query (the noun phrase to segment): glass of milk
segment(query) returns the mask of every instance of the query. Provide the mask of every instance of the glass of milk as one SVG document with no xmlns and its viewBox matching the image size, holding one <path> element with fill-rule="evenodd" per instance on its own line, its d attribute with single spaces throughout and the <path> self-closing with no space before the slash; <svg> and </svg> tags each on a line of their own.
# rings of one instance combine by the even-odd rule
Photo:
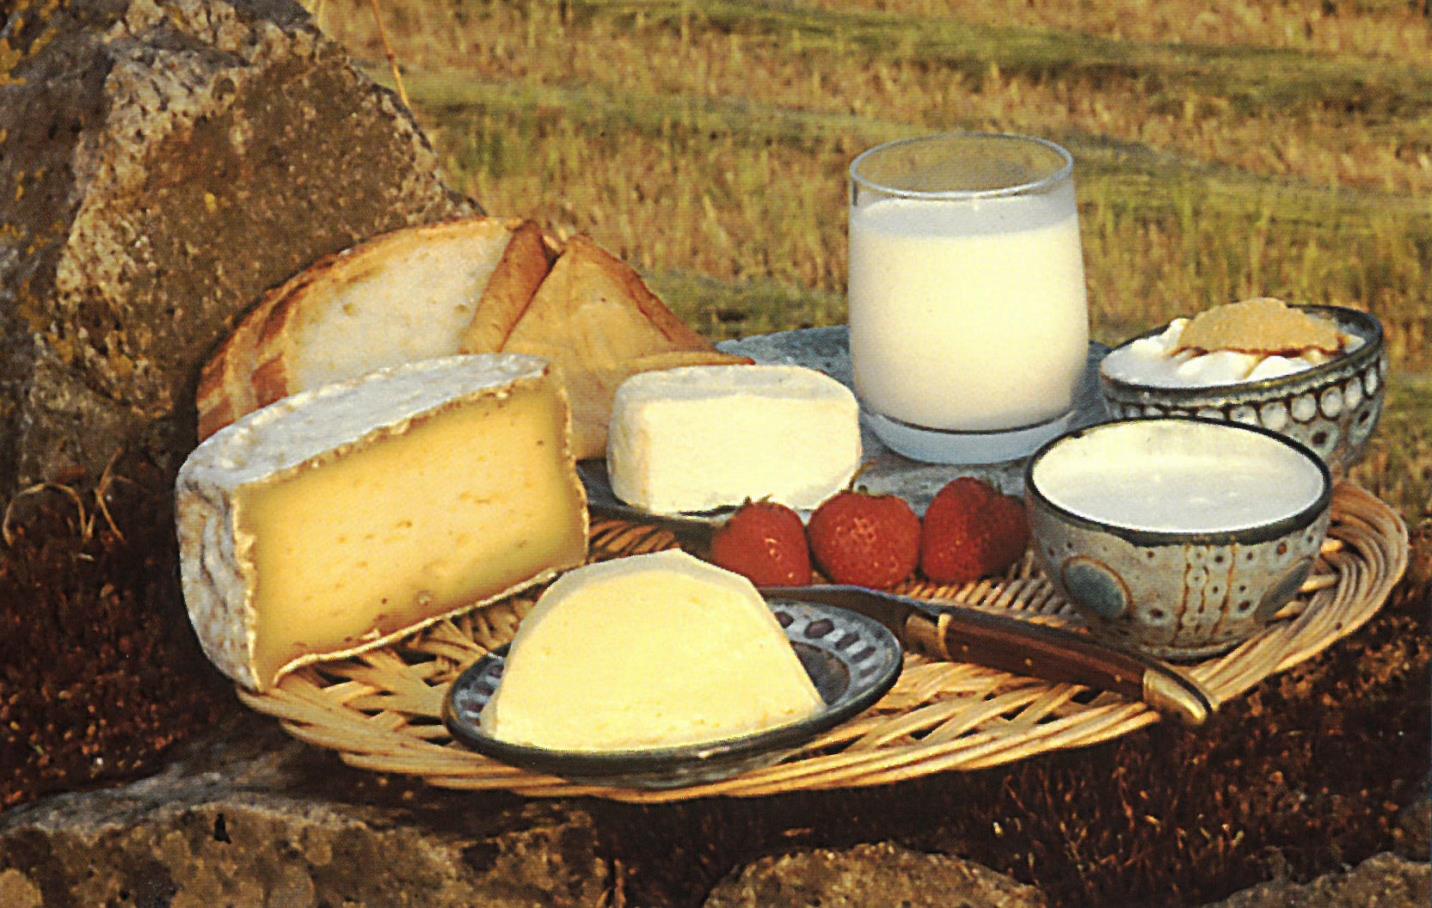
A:
<svg viewBox="0 0 1432 908">
<path fill-rule="evenodd" d="M 871 430 L 892 449 L 917 460 L 941 463 L 990 463 L 1024 457 L 1066 428 L 1072 416 L 1074 393 L 1087 363 L 1088 313 L 1071 155 L 1062 147 L 1039 138 L 993 134 L 950 134 L 888 143 L 860 154 L 851 165 L 850 250 L 848 294 L 850 347 L 856 392 Z"/>
</svg>

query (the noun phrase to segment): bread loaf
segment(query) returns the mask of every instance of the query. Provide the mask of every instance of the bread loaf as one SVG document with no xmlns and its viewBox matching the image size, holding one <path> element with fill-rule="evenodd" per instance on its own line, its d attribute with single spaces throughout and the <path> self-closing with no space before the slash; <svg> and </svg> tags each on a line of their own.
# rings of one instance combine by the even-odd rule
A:
<svg viewBox="0 0 1432 908">
<path fill-rule="evenodd" d="M 379 368 L 458 353 L 480 298 L 491 287 L 514 299 L 531 295 L 548 270 L 551 256 L 536 225 L 516 219 L 470 218 L 446 223 L 400 229 L 320 260 L 261 299 L 203 370 L 196 400 L 201 440 L 245 414 L 291 394 L 360 376 Z"/>
<path fill-rule="evenodd" d="M 519 353 L 546 357 L 567 389 L 572 408 L 574 452 L 579 459 L 603 456 L 615 390 L 626 378 L 642 372 L 681 366 L 748 363 L 748 359 L 720 353 L 661 302 L 632 268 L 583 235 L 572 238 L 563 249 L 530 220 L 473 218 L 392 232 L 321 260 L 263 297 L 203 370 L 197 396 L 200 440 L 244 415 L 290 395 L 401 363 L 464 353 Z"/>
</svg>

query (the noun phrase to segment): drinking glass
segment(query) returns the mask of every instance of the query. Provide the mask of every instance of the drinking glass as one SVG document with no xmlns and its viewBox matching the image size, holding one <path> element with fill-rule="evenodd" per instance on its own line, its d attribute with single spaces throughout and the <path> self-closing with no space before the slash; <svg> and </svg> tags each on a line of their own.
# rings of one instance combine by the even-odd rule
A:
<svg viewBox="0 0 1432 908">
<path fill-rule="evenodd" d="M 856 392 L 870 427 L 890 448 L 917 460 L 940 463 L 992 463 L 1025 456 L 1066 428 L 1073 414 L 1074 393 L 1086 367 L 1088 340 L 1087 301 L 1073 178 L 1073 158 L 1063 147 L 1039 138 L 998 134 L 948 134 L 887 143 L 862 153 L 851 165 L 848 302 L 850 347 Z"/>
</svg>

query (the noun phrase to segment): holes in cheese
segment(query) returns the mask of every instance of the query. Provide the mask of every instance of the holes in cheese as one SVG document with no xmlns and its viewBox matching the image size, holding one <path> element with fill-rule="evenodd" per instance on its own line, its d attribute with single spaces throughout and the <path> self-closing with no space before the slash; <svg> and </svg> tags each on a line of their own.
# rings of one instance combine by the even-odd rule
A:
<svg viewBox="0 0 1432 908">
<path fill-rule="evenodd" d="M 496 355 L 446 358 L 407 365 L 286 399 L 218 433 L 196 449 L 179 474 L 179 524 L 185 599 L 204 648 L 219 668 L 244 685 L 262 690 L 299 665 L 371 648 L 432 621 L 512 592 L 586 559 L 585 499 L 571 458 L 567 401 L 542 359 Z"/>
<path fill-rule="evenodd" d="M 675 550 L 594 564 L 569 572 L 550 586 L 521 625 L 508 654 L 500 687 L 479 718 L 484 730 L 499 740 L 565 751 L 604 751 L 680 746 L 730 738 L 789 723 L 812 715 L 823 703 L 783 631 L 755 587 L 744 578 Z"/>
</svg>

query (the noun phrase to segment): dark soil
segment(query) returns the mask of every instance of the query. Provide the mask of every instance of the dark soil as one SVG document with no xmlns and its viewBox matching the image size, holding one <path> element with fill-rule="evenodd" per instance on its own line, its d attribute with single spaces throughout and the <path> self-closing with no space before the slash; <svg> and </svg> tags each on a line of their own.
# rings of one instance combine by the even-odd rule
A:
<svg viewBox="0 0 1432 908">
<path fill-rule="evenodd" d="M 171 481 L 146 463 L 119 463 L 97 493 L 49 487 L 19 496 L 9 510 L 0 555 L 0 742 L 0 810 L 53 791 L 78 789 L 94 783 L 129 778 L 154 770 L 171 745 L 210 725 L 231 695 L 204 661 L 189 624 L 179 592 Z M 98 505 L 101 493 L 113 522 Z"/>
</svg>

